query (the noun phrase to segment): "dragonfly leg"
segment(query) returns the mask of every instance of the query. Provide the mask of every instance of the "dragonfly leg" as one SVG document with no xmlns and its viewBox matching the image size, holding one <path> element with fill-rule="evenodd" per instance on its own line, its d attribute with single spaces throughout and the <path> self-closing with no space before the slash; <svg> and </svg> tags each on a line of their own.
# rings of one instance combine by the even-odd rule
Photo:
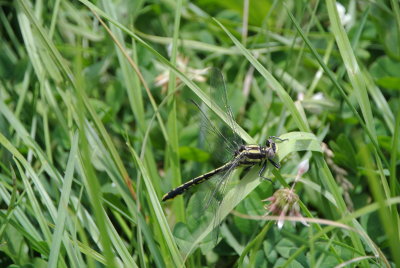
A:
<svg viewBox="0 0 400 268">
<path fill-rule="evenodd" d="M 275 139 L 281 141 L 285 141 L 289 139 L 282 139 L 278 137 L 274 136 L 270 136 L 269 138 L 271 139 Z"/>
<path fill-rule="evenodd" d="M 271 162 L 272 165 L 278 169 L 280 168 L 280 165 L 271 159 L 267 159 Z"/>
<path fill-rule="evenodd" d="M 265 180 L 267 180 L 271 182 L 272 182 L 272 180 L 268 178 L 263 176 L 262 174 L 265 170 L 267 165 L 267 161 L 263 161 L 262 164 L 262 166 L 259 172 L 259 177 Z"/>
</svg>

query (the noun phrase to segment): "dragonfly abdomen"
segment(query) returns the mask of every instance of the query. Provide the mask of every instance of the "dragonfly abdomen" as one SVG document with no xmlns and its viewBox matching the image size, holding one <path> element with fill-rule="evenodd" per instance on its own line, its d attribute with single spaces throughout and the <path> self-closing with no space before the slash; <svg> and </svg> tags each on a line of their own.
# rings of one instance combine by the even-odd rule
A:
<svg viewBox="0 0 400 268">
<path fill-rule="evenodd" d="M 204 174 L 193 179 L 183 184 L 172 190 L 163 196 L 162 201 L 166 201 L 166 200 L 175 198 L 178 195 L 182 194 L 193 186 L 201 183 L 209 179 L 215 175 L 219 173 L 227 170 L 231 168 L 236 163 L 232 162 L 230 162 L 222 166 Z"/>
</svg>

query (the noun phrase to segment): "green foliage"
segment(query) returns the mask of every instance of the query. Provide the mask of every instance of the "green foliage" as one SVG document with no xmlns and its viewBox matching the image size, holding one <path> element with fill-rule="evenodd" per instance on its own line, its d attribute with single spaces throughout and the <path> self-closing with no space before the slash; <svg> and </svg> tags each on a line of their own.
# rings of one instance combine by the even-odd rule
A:
<svg viewBox="0 0 400 268">
<path fill-rule="evenodd" d="M 204 0 L 195 2 L 173 1 L 16 1 L 2 1 L 0 8 L 0 214 L 0 262 L 3 267 L 266 267 L 379 267 L 400 266 L 399 207 L 400 101 L 400 11 L 398 1 L 345 1 L 345 14 L 339 13 L 335 1 L 224 1 Z M 271 182 L 260 179 L 257 167 L 236 170 L 225 189 L 211 196 L 217 201 L 209 204 L 210 196 L 218 181 L 210 180 L 167 202 L 161 202 L 162 196 L 173 187 L 214 168 L 223 161 L 224 148 L 207 144 L 199 113 L 190 103 L 191 99 L 211 109 L 215 123 L 226 128 L 230 118 L 209 94 L 208 67 L 220 67 L 225 79 L 238 134 L 247 143 L 264 145 L 270 135 L 289 140 L 277 143 L 276 159 L 281 165 L 280 170 L 269 165 L 264 174 Z M 285 201 L 279 200 L 282 207 L 271 207 L 271 195 L 283 188 L 300 199 L 285 212 Z"/>
</svg>

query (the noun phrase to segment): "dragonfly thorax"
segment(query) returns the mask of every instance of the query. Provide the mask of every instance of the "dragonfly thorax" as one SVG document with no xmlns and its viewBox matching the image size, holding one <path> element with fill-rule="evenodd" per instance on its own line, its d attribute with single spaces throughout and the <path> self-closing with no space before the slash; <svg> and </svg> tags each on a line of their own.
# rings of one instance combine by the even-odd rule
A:
<svg viewBox="0 0 400 268">
<path fill-rule="evenodd" d="M 272 139 L 268 139 L 265 146 L 255 145 L 249 144 L 251 145 L 241 145 L 234 153 L 234 157 L 240 157 L 252 159 L 257 161 L 258 160 L 264 160 L 268 158 L 272 158 L 275 156 L 276 152 L 276 147 L 275 143 Z"/>
<path fill-rule="evenodd" d="M 238 166 L 239 165 L 253 165 L 264 161 L 271 155 L 270 153 L 270 149 L 265 146 L 255 145 L 242 145 L 236 150 L 235 155 L 235 160 Z"/>
</svg>

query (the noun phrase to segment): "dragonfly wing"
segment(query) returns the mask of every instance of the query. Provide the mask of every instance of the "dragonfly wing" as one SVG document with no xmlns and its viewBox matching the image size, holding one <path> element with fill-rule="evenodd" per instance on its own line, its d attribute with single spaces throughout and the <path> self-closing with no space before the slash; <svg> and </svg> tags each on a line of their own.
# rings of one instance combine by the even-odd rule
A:
<svg viewBox="0 0 400 268">
<path fill-rule="evenodd" d="M 228 124 L 231 129 L 231 134 L 229 135 L 233 143 L 238 147 L 243 143 L 238 133 L 233 113 L 228 101 L 226 85 L 223 76 L 221 72 L 218 68 L 210 68 L 210 95 L 214 102 L 214 104 L 219 106 L 225 114 L 228 121 Z"/>
<path fill-rule="evenodd" d="M 220 164 L 224 162 L 229 161 L 232 157 L 236 149 L 238 148 L 235 143 L 233 143 L 231 135 L 227 135 L 222 133 L 221 128 L 216 125 L 208 116 L 206 110 L 194 101 L 190 101 L 197 107 L 200 112 L 201 118 L 200 129 L 201 127 L 200 134 L 205 132 L 209 135 L 205 139 L 211 152 L 216 154 Z"/>
<path fill-rule="evenodd" d="M 231 161 L 229 169 L 218 174 L 212 179 L 215 183 L 213 189 L 209 191 L 206 197 L 205 202 L 205 209 L 210 210 L 213 215 L 213 219 L 212 238 L 216 244 L 218 240 L 219 236 L 219 226 L 222 221 L 223 220 L 219 214 L 219 208 L 224 198 L 230 181 L 232 177 L 233 172 L 239 165 L 240 159 L 236 158 Z"/>
</svg>

